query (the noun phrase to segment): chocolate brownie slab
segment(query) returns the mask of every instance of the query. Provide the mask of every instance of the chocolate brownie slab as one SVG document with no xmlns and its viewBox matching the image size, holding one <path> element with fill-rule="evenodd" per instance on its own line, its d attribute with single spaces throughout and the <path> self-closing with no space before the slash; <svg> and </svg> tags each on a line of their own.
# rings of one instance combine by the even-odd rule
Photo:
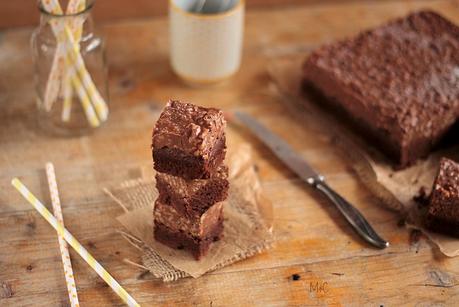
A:
<svg viewBox="0 0 459 307">
<path fill-rule="evenodd" d="M 163 173 L 156 173 L 156 184 L 159 194 L 159 199 L 164 203 L 168 203 L 175 207 L 176 210 L 189 217 L 202 214 L 211 206 L 226 199 L 228 192 L 229 184 L 227 179 L 228 175 L 228 167 L 221 165 L 213 176 L 208 179 L 202 179 L 186 180 L 182 178 Z"/>
<path fill-rule="evenodd" d="M 181 177 L 185 179 L 200 179 L 209 178 L 223 162 L 226 152 L 226 144 L 225 131 L 226 123 L 222 111 L 212 108 L 199 107 L 189 103 L 184 103 L 177 101 L 169 101 L 159 118 L 154 129 L 152 139 L 152 147 L 154 164 L 154 168 L 159 172 Z"/>
<path fill-rule="evenodd" d="M 430 11 L 420 11 L 365 32 L 353 38 L 326 45 L 312 53 L 305 61 L 303 69 L 305 83 L 317 88 L 328 99 L 328 103 L 339 113 L 343 113 L 359 127 L 359 132 L 384 152 L 400 167 L 408 166 L 421 157 L 425 156 L 434 148 L 457 121 L 459 113 L 459 28 L 438 14 Z"/>
<path fill-rule="evenodd" d="M 220 239 L 223 231 L 223 202 L 215 204 L 200 216 L 197 215 L 192 218 L 185 217 L 169 204 L 165 204 L 158 200 L 155 202 L 154 215 L 154 236 L 156 240 L 172 248 L 189 250 L 197 260 L 204 256 L 209 248 L 211 243 Z"/>
<path fill-rule="evenodd" d="M 435 180 L 429 202 L 428 212 L 426 218 L 426 226 L 431 230 L 457 236 L 459 236 L 459 164 L 449 159 L 443 158 L 440 163 L 439 171 Z"/>
</svg>

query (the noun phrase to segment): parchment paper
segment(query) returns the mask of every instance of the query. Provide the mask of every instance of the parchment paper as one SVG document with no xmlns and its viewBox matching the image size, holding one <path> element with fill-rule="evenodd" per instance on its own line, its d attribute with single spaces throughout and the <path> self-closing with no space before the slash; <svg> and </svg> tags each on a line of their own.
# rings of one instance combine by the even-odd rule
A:
<svg viewBox="0 0 459 307">
<path fill-rule="evenodd" d="M 433 153 L 427 159 L 420 161 L 412 167 L 402 170 L 395 170 L 389 161 L 349 128 L 347 124 L 340 121 L 336 117 L 318 106 L 317 97 L 305 94 L 301 89 L 301 68 L 303 59 L 279 59 L 272 62 L 269 68 L 269 73 L 279 92 L 284 98 L 287 107 L 292 110 L 295 115 L 312 122 L 324 132 L 335 137 L 336 143 L 349 158 L 354 169 L 364 183 L 387 207 L 400 213 L 406 220 L 406 227 L 413 229 L 417 229 L 423 232 L 444 255 L 451 257 L 459 256 L 459 239 L 431 232 L 423 227 L 423 217 L 425 213 L 425 208 L 416 203 L 413 198 L 419 195 L 420 189 L 424 188 L 427 194 L 430 192 L 439 164 L 439 159 L 443 156 L 452 157 L 457 160 L 459 156 L 459 148 L 452 148 L 446 151 Z"/>
<path fill-rule="evenodd" d="M 141 179 L 128 181 L 116 188 L 106 189 L 107 193 L 127 211 L 116 219 L 128 230 L 124 237 L 141 250 L 143 264 L 153 275 L 166 281 L 170 281 L 189 276 L 196 278 L 208 272 L 261 252 L 271 247 L 273 242 L 272 229 L 272 204 L 263 197 L 260 183 L 251 158 L 251 148 L 247 145 L 241 145 L 229 147 L 226 162 L 229 167 L 229 178 L 230 184 L 229 195 L 224 205 L 224 229 L 223 238 L 212 245 L 207 255 L 197 262 L 187 251 L 173 249 L 153 240 L 153 206 L 158 194 L 155 185 L 154 178 Z"/>
</svg>

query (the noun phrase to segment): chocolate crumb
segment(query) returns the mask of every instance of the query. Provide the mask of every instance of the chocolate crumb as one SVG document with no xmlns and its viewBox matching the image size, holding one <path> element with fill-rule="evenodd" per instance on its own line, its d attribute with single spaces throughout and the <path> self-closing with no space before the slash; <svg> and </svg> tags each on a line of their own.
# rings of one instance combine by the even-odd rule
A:
<svg viewBox="0 0 459 307">
<path fill-rule="evenodd" d="M 29 229 L 34 230 L 36 229 L 36 225 L 35 221 L 32 221 L 26 224 L 26 225 Z"/>
<path fill-rule="evenodd" d="M 123 79 L 119 82 L 119 86 L 122 88 L 127 89 L 129 89 L 133 88 L 134 83 L 131 79 L 125 78 Z"/>
<path fill-rule="evenodd" d="M 35 221 L 31 221 L 27 223 L 26 224 L 26 234 L 29 236 L 33 236 L 36 232 L 36 225 Z"/>
<path fill-rule="evenodd" d="M 26 270 L 30 272 L 31 270 L 32 272 L 33 267 L 30 263 L 26 268 Z"/>
<path fill-rule="evenodd" d="M 409 240 L 411 245 L 418 243 L 422 235 L 421 231 L 415 229 L 411 231 Z"/>
<path fill-rule="evenodd" d="M 334 272 L 330 274 L 338 276 L 342 276 L 345 274 L 343 273 L 336 273 Z"/>
<path fill-rule="evenodd" d="M 295 273 L 294 275 L 293 273 L 291 277 L 293 281 L 296 281 L 301 279 L 301 276 L 299 274 Z"/>
<path fill-rule="evenodd" d="M 426 189 L 423 185 L 419 190 L 417 195 L 414 196 L 413 199 L 418 205 L 419 208 L 426 207 L 428 204 L 428 198 L 429 198 L 427 194 Z"/>
</svg>

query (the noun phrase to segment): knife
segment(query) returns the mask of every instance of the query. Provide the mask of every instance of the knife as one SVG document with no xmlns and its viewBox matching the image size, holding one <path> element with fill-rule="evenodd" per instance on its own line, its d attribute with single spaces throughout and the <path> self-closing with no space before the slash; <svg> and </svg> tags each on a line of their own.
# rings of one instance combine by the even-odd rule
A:
<svg viewBox="0 0 459 307">
<path fill-rule="evenodd" d="M 389 246 L 389 243 L 380 237 L 360 212 L 346 200 L 326 184 L 324 176 L 318 173 L 299 155 L 291 148 L 289 144 L 273 133 L 251 116 L 242 112 L 237 111 L 233 113 L 237 120 L 249 129 L 254 134 L 286 165 L 303 180 L 311 186 L 319 191 L 333 203 L 343 215 L 357 233 L 366 241 L 375 247 L 383 249 Z"/>
</svg>

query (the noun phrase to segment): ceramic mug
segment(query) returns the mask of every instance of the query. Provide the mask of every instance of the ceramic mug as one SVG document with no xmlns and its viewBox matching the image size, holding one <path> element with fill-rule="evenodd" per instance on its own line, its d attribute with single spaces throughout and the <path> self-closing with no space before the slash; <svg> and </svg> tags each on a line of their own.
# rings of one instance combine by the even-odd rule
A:
<svg viewBox="0 0 459 307">
<path fill-rule="evenodd" d="M 171 64 L 172 68 L 176 74 L 186 81 L 197 84 L 214 83 L 225 79 L 236 73 L 240 65 L 243 40 L 244 16 L 244 0 L 169 0 L 170 42 Z"/>
</svg>

